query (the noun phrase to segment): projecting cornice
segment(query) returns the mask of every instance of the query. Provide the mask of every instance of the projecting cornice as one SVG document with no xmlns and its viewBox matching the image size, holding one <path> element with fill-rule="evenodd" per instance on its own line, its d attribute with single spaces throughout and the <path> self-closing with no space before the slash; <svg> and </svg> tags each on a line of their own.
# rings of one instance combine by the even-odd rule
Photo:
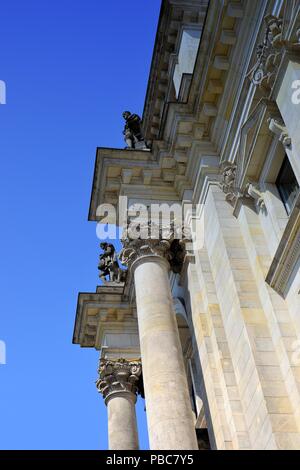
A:
<svg viewBox="0 0 300 470">
<path fill-rule="evenodd" d="M 261 9 L 261 1 L 253 0 L 253 2 L 224 2 L 220 0 L 211 0 L 205 19 L 201 25 L 202 31 L 201 38 L 193 74 L 190 78 L 189 92 L 185 101 L 178 100 L 174 101 L 170 93 L 161 97 L 158 115 L 155 111 L 155 99 L 154 94 L 149 92 L 154 67 L 152 65 L 143 119 L 145 129 L 148 129 L 148 114 L 154 118 L 157 131 L 153 135 L 166 142 L 172 142 L 174 152 L 175 151 L 188 153 L 194 141 L 210 140 L 214 147 L 218 146 L 222 148 L 220 142 L 221 134 L 226 132 L 227 126 L 233 110 L 233 101 L 228 99 L 229 95 L 235 98 L 240 81 L 248 81 L 243 72 L 247 72 L 247 62 L 239 77 L 237 77 L 237 65 L 246 57 L 252 53 L 253 44 L 249 39 L 253 34 L 255 20 Z M 169 62 L 168 72 L 165 77 L 165 89 L 171 88 L 173 79 L 170 69 L 172 62 L 168 57 Z M 154 51 L 153 63 L 159 62 L 161 55 L 161 48 Z M 247 17 L 253 17 L 253 24 L 247 21 Z M 157 87 L 160 81 L 155 81 Z M 237 89 L 233 89 L 234 85 Z"/>
<path fill-rule="evenodd" d="M 164 112 L 164 104 L 174 98 L 172 78 L 172 56 L 176 60 L 175 56 L 178 50 L 181 33 L 183 27 L 198 27 L 202 29 L 207 10 L 208 0 L 163 0 L 160 15 L 151 66 L 145 103 L 143 115 L 143 128 L 146 138 L 150 140 L 157 139 L 159 134 L 160 123 Z"/>
<path fill-rule="evenodd" d="M 152 152 L 98 148 L 96 158 L 94 177 L 89 216 L 89 220 L 97 220 L 97 207 L 101 204 L 109 203 L 117 206 L 119 196 L 125 195 L 134 200 L 164 201 L 173 202 L 181 201 L 186 190 L 194 190 L 199 178 L 199 173 L 217 174 L 216 168 L 218 155 L 216 147 L 211 140 L 211 130 L 218 114 L 218 107 L 222 100 L 231 59 L 236 48 L 236 33 L 243 20 L 244 11 L 242 3 L 230 2 L 225 5 L 221 0 L 212 0 L 210 5 L 203 31 L 194 72 L 191 83 L 190 96 L 186 103 L 168 103 L 166 95 L 162 100 L 163 111 L 158 120 L 160 128 L 160 138 L 153 141 Z M 153 88 L 155 79 L 154 69 L 152 65 L 143 120 L 146 127 L 148 118 L 157 118 L 152 106 L 155 101 Z M 156 41 L 153 61 L 158 61 L 163 54 L 163 50 Z M 166 10 L 163 10 L 161 22 L 168 21 Z M 191 10 L 187 9 L 190 13 L 198 2 L 191 2 Z M 184 20 L 179 14 L 178 21 L 181 25 Z M 169 8 L 169 2 L 165 2 L 163 8 Z M 177 9 L 180 2 L 176 2 Z M 168 83 L 172 80 L 168 76 Z M 225 95 L 224 100 L 228 101 Z"/>
<path fill-rule="evenodd" d="M 134 357 L 139 354 L 138 337 L 138 330 L 134 303 L 129 302 L 124 284 L 118 284 L 110 283 L 110 285 L 98 286 L 96 293 L 79 293 L 73 337 L 73 343 L 85 347 L 100 349 L 109 349 L 111 354 L 115 352 L 118 354 L 122 348 Z"/>
<path fill-rule="evenodd" d="M 181 202 L 187 189 L 193 193 L 199 193 L 198 185 L 203 183 L 207 174 L 211 180 L 218 179 L 218 159 L 238 155 L 237 168 L 238 187 L 245 187 L 250 182 L 255 181 L 263 163 L 261 158 L 273 137 L 267 120 L 276 116 L 277 110 L 272 111 L 272 101 L 257 95 L 253 100 L 253 104 L 241 125 L 236 119 L 243 115 L 243 109 L 237 109 L 243 105 L 251 83 L 247 75 L 252 55 L 255 50 L 258 27 L 255 20 L 260 24 L 265 14 L 268 14 L 269 3 L 260 1 L 246 2 L 212 0 L 209 5 L 191 82 L 189 96 L 186 102 L 168 102 L 167 96 L 162 97 L 163 111 L 157 121 L 159 128 L 159 138 L 153 140 L 152 152 L 103 148 L 97 148 L 94 177 L 89 216 L 89 220 L 99 220 L 96 213 L 98 205 L 108 203 L 118 206 L 119 196 L 127 196 L 131 201 L 168 202 Z M 144 126 L 148 126 L 147 119 L 157 118 L 153 109 L 154 89 L 160 83 L 155 81 L 154 65 L 152 64 L 144 115 Z M 175 2 L 164 2 L 159 28 L 170 19 L 167 12 Z M 166 44 L 156 42 L 153 61 L 159 61 Z M 243 70 L 237 75 L 237 66 L 243 59 Z M 246 19 L 253 16 L 253 23 Z M 171 82 L 171 77 L 167 76 L 167 83 Z M 181 3 L 176 1 L 176 8 Z M 196 2 L 190 2 L 195 6 Z"/>
<path fill-rule="evenodd" d="M 185 167 L 179 162 L 166 153 L 159 151 L 158 143 L 154 147 L 153 152 L 133 150 L 127 150 L 103 148 L 97 149 L 91 198 L 89 214 L 89 220 L 94 221 L 98 220 L 97 211 L 98 206 L 102 204 L 113 204 L 117 209 L 119 196 L 126 196 L 132 199 L 140 198 L 154 201 L 158 200 L 175 201 L 179 200 L 178 192 L 176 192 L 175 185 L 181 178 L 185 171 Z"/>
</svg>

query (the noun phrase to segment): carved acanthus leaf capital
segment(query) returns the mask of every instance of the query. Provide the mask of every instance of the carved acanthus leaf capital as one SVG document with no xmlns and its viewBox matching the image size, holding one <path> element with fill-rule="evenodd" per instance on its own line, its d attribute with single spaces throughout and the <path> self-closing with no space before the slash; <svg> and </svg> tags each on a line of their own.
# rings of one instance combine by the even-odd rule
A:
<svg viewBox="0 0 300 470">
<path fill-rule="evenodd" d="M 98 372 L 99 374 L 99 378 L 96 382 L 97 389 L 103 396 L 106 402 L 111 398 L 113 394 L 120 394 L 120 392 L 127 392 L 132 394 L 134 399 L 138 393 L 141 379 L 142 370 L 141 361 L 128 361 L 124 359 L 112 360 L 100 359 Z"/>
<path fill-rule="evenodd" d="M 191 238 L 189 230 L 180 225 L 176 226 L 173 222 L 169 225 L 157 225 L 150 222 L 144 225 L 140 225 L 139 229 L 134 238 L 129 233 L 122 239 L 123 247 L 120 254 L 120 259 L 121 263 L 131 269 L 135 261 L 144 259 L 150 256 L 153 257 L 162 258 L 167 261 L 174 272 L 180 272 L 185 255 L 185 245 Z"/>
</svg>

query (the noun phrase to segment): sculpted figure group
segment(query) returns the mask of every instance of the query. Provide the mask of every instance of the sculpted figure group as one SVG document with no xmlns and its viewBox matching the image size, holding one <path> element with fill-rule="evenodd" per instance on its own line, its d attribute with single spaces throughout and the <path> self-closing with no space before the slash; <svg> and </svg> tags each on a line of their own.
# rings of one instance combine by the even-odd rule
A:
<svg viewBox="0 0 300 470">
<path fill-rule="evenodd" d="M 123 282 L 127 271 L 122 270 L 119 265 L 118 259 L 114 245 L 109 243 L 103 242 L 100 244 L 100 248 L 104 251 L 100 255 L 98 268 L 100 272 L 99 276 L 102 281 L 107 282 L 107 281 L 112 282 L 116 282 L 118 283 Z"/>
</svg>

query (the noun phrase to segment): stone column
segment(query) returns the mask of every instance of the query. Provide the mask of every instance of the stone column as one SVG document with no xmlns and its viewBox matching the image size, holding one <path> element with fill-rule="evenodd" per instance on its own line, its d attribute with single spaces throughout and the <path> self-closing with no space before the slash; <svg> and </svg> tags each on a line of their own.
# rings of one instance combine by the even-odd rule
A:
<svg viewBox="0 0 300 470">
<path fill-rule="evenodd" d="M 134 277 L 141 352 L 143 367 L 143 375 L 150 446 L 151 450 L 161 450 L 165 449 L 180 450 L 197 449 L 194 418 L 192 412 L 180 339 L 172 299 L 168 273 L 170 268 L 171 252 L 171 242 L 167 240 L 138 240 L 125 240 L 121 256 L 121 260 L 127 264 Z"/>
<path fill-rule="evenodd" d="M 139 445 L 136 418 L 135 405 L 137 397 L 138 388 L 138 384 L 141 374 L 141 363 L 136 361 L 127 361 L 123 359 L 119 359 L 115 361 L 111 360 L 101 359 L 99 367 L 99 379 L 96 383 L 97 388 L 103 397 L 107 406 L 108 416 L 108 430 L 109 450 L 139 450 Z"/>
</svg>

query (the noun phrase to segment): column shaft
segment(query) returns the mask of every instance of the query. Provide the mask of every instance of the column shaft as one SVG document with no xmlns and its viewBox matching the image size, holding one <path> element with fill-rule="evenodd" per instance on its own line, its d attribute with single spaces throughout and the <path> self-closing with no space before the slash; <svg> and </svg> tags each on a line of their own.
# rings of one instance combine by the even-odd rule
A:
<svg viewBox="0 0 300 470">
<path fill-rule="evenodd" d="M 182 352 L 169 282 L 168 271 L 168 264 L 161 256 L 147 257 L 137 261 L 134 273 L 141 350 L 149 436 L 151 449 L 168 449 L 177 450 L 198 449 L 194 425 L 194 418 L 192 413 Z"/>
<path fill-rule="evenodd" d="M 114 394 L 108 401 L 107 405 L 108 419 L 108 428 L 109 450 L 138 450 L 139 448 L 135 407 L 135 397 L 131 394 L 125 392 L 123 395 Z"/>
</svg>

